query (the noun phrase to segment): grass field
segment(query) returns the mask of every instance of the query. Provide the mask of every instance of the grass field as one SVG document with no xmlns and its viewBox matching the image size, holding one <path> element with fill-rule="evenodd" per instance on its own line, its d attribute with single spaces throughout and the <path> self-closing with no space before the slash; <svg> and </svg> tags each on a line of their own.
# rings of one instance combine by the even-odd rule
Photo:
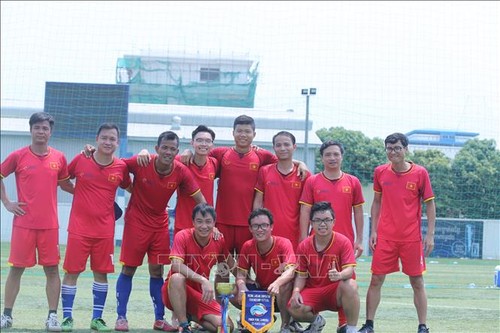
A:
<svg viewBox="0 0 500 333">
<path fill-rule="evenodd" d="M 500 288 L 493 287 L 494 269 L 500 262 L 491 260 L 441 259 L 432 258 L 427 261 L 428 273 L 424 276 L 427 288 L 429 308 L 428 313 L 428 325 L 433 333 L 460 332 L 500 332 Z M 417 323 L 416 314 L 413 304 L 412 291 L 407 277 L 400 272 L 387 276 L 382 292 L 382 300 L 376 315 L 375 326 L 377 333 L 404 332 L 416 332 Z M 44 332 L 44 320 L 47 314 L 47 306 L 44 288 L 45 278 L 42 268 L 37 266 L 26 270 L 21 283 L 21 289 L 13 311 L 14 327 L 5 331 L 14 332 Z M 133 282 L 133 289 L 128 308 L 129 324 L 132 332 L 152 332 L 153 314 L 152 306 L 149 296 L 149 279 L 146 266 L 142 266 L 137 272 Z M 92 300 L 91 287 L 93 279 L 90 271 L 86 271 L 80 276 L 74 310 L 75 326 L 74 332 L 89 332 L 90 317 L 92 310 Z M 370 278 L 370 257 L 362 257 L 356 270 L 361 304 L 359 326 L 365 322 L 365 297 Z M 110 326 L 114 327 L 116 302 L 114 294 L 116 280 L 120 268 L 117 264 L 115 274 L 109 274 L 110 289 L 104 314 L 104 318 Z M 1 243 L 1 305 L 3 311 L 3 297 L 6 277 L 9 269 L 6 264 L 9 252 L 9 243 Z M 323 313 L 328 322 L 323 332 L 334 333 L 337 322 L 337 314 L 332 312 Z M 238 311 L 231 305 L 230 316 L 235 319 Z M 278 320 L 271 332 L 279 332 L 280 324 Z M 119 257 L 119 248 L 116 248 L 115 258 Z M 59 307 L 60 320 L 63 312 Z M 167 309 L 167 319 L 171 318 Z M 64 255 L 64 246 L 60 251 Z"/>
</svg>

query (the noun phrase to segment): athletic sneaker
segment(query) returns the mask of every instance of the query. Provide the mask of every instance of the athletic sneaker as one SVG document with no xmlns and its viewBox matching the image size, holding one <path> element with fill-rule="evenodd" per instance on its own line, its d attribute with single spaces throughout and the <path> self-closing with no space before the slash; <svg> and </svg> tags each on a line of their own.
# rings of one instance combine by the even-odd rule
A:
<svg viewBox="0 0 500 333">
<path fill-rule="evenodd" d="M 373 333 L 375 332 L 373 327 L 366 324 L 363 324 L 363 325 L 359 331 L 358 329 L 358 333 Z"/>
<path fill-rule="evenodd" d="M 237 320 L 237 332 L 244 333 L 251 333 L 250 331 L 243 326 L 240 320 Z"/>
<path fill-rule="evenodd" d="M 56 313 L 50 313 L 50 314 L 46 321 L 46 328 L 48 332 L 60 332 L 62 331 L 61 326 L 58 320 L 57 315 Z"/>
<path fill-rule="evenodd" d="M 175 332 L 184 333 L 193 333 L 193 332 L 190 326 L 188 325 L 184 326 L 179 326 L 179 327 L 178 331 Z"/>
<path fill-rule="evenodd" d="M 337 333 L 347 333 L 347 324 L 345 324 L 339 327 L 337 327 Z"/>
<path fill-rule="evenodd" d="M 62 332 L 72 332 L 73 328 L 73 318 L 69 317 L 65 317 L 67 318 L 64 318 L 62 323 L 61 326 Z"/>
<path fill-rule="evenodd" d="M 281 326 L 280 333 L 291 333 L 291 331 L 289 325 L 287 325 L 282 327 Z"/>
<path fill-rule="evenodd" d="M 154 322 L 153 329 L 156 330 L 170 332 L 178 332 L 178 328 L 171 325 L 166 321 L 164 320 L 157 320 Z"/>
<path fill-rule="evenodd" d="M 292 320 L 289 325 L 289 328 L 292 333 L 301 333 L 305 330 L 304 329 L 300 323 L 296 321 Z"/>
<path fill-rule="evenodd" d="M 13 323 L 13 318 L 10 316 L 3 314 L 1 316 L 1 324 L 0 328 L 3 329 L 12 327 Z"/>
<path fill-rule="evenodd" d="M 430 332 L 428 328 L 427 329 L 426 325 L 419 325 L 417 333 L 428 333 Z"/>
<path fill-rule="evenodd" d="M 110 332 L 113 330 L 107 326 L 106 325 L 105 321 L 101 318 L 94 318 L 96 319 L 92 319 L 90 327 L 93 330 L 100 332 Z"/>
<path fill-rule="evenodd" d="M 326 322 L 324 318 L 320 315 L 318 314 L 314 320 L 304 331 L 304 333 L 318 333 L 322 332 L 323 329 L 326 324 Z"/>
<path fill-rule="evenodd" d="M 123 317 L 119 317 L 116 322 L 115 325 L 115 331 L 128 332 L 129 330 L 128 323 L 127 319 Z"/>
</svg>

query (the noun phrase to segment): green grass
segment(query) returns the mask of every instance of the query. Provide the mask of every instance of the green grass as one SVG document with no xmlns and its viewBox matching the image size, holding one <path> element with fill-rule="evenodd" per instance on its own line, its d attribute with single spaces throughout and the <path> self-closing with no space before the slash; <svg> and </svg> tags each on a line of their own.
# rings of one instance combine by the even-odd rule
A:
<svg viewBox="0 0 500 333">
<path fill-rule="evenodd" d="M 427 261 L 428 273 L 424 276 L 428 295 L 428 325 L 433 333 L 460 332 L 498 332 L 500 325 L 500 289 L 493 286 L 494 269 L 500 262 L 492 260 L 442 259 L 431 258 Z M 417 322 L 416 312 L 413 303 L 413 295 L 407 276 L 401 273 L 395 273 L 387 276 L 382 292 L 382 299 L 376 315 L 375 322 L 377 333 L 404 332 L 416 332 Z M 44 289 L 45 277 L 41 266 L 25 270 L 21 284 L 21 288 L 13 311 L 14 327 L 8 332 L 42 332 L 47 311 L 47 303 Z M 149 296 L 149 278 L 146 264 L 137 270 L 133 283 L 133 288 L 128 307 L 128 316 L 131 332 L 153 332 L 152 327 L 154 317 L 152 305 Z M 91 289 L 93 278 L 90 271 L 83 272 L 78 281 L 78 290 L 74 306 L 75 332 L 90 332 L 89 326 L 92 309 L 92 298 Z M 362 257 L 356 270 L 361 305 L 359 328 L 365 319 L 365 297 L 370 278 L 370 257 Z M 110 326 L 114 327 L 116 302 L 114 294 L 116 279 L 121 268 L 116 264 L 116 273 L 109 275 L 110 289 L 104 314 L 104 318 Z M 9 243 L 1 243 L 1 280 L 2 310 L 5 281 L 9 269 L 6 264 L 9 252 Z M 332 312 L 324 312 L 327 324 L 323 332 L 334 333 L 337 322 L 337 314 Z M 239 311 L 231 306 L 230 317 L 235 318 Z M 270 332 L 279 332 L 279 320 Z M 115 258 L 119 257 L 119 248 L 116 248 Z M 60 251 L 64 256 L 64 245 Z M 171 318 L 167 308 L 167 319 Z M 62 311 L 60 306 L 59 313 L 61 318 Z"/>
</svg>

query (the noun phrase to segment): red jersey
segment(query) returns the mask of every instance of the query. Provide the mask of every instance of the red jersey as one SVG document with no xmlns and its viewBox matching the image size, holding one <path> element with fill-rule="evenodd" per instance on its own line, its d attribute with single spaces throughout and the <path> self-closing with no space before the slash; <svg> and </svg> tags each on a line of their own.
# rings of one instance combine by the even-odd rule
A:
<svg viewBox="0 0 500 333">
<path fill-rule="evenodd" d="M 422 239 L 421 232 L 422 201 L 425 202 L 434 199 L 434 196 L 429 176 L 427 171 L 424 167 L 411 163 L 410 169 L 404 173 L 396 173 L 391 167 L 390 163 L 376 167 L 374 173 L 374 191 L 382 194 L 382 200 L 380 210 L 380 215 L 377 227 L 377 234 L 379 238 L 395 241 L 418 241 Z"/>
<path fill-rule="evenodd" d="M 213 157 L 208 157 L 207 162 L 201 167 L 192 162 L 188 167 L 192 174 L 208 204 L 212 206 L 214 205 L 213 195 L 214 191 L 214 182 L 218 169 L 218 161 Z M 177 202 L 175 212 L 175 225 L 176 229 L 184 229 L 193 227 L 192 220 L 192 213 L 196 203 L 192 197 L 193 193 L 183 188 L 179 188 L 177 191 Z M 179 154 L 176 159 L 180 157 Z"/>
<path fill-rule="evenodd" d="M 308 178 L 304 186 L 300 200 L 300 204 L 305 204 L 311 206 L 315 203 L 321 201 L 326 201 L 330 202 L 335 213 L 335 217 L 336 221 L 332 230 L 344 234 L 353 244 L 354 240 L 354 231 L 352 221 L 353 207 L 361 205 L 364 203 L 361 184 L 358 178 L 352 175 L 345 173 L 338 179 L 334 180 L 330 180 L 321 172 Z"/>
<path fill-rule="evenodd" d="M 284 237 L 291 241 L 294 249 L 297 249 L 300 233 L 300 223 L 299 219 L 300 215 L 300 206 L 299 201 L 302 192 L 304 181 L 297 174 L 298 167 L 294 165 L 293 169 L 289 174 L 285 175 L 278 171 L 277 164 L 273 164 L 264 166 L 259 170 L 259 174 L 255 190 L 263 193 L 263 206 L 272 212 L 274 219 L 274 224 L 273 235 Z M 306 175 L 309 177 L 310 173 Z"/>
<path fill-rule="evenodd" d="M 93 238 L 110 238 L 114 237 L 115 226 L 114 209 L 114 202 L 116 195 L 116 191 L 118 187 L 126 188 L 130 185 L 131 181 L 126 164 L 120 159 L 113 157 L 113 161 L 110 165 L 104 166 L 99 165 L 93 158 L 87 158 L 82 154 L 77 154 L 68 167 L 71 178 L 76 178 L 75 188 L 69 221 L 68 232 L 77 235 Z"/>
<path fill-rule="evenodd" d="M 43 156 L 36 155 L 31 150 L 29 145 L 17 150 L 8 155 L 0 167 L 0 176 L 2 180 L 15 171 L 17 195 L 17 201 L 27 203 L 21 207 L 25 210 L 26 214 L 19 216 L 14 216 L 13 225 L 19 227 L 31 229 L 58 229 L 57 196 L 58 181 L 64 180 L 69 178 L 67 165 L 67 161 L 63 153 L 53 148 L 48 147 L 48 154 Z"/>
<path fill-rule="evenodd" d="M 217 218 L 217 223 L 236 226 L 248 226 L 248 216 L 252 210 L 254 193 L 254 188 L 257 180 L 259 168 L 264 165 L 277 162 L 276 156 L 267 150 L 261 149 L 256 150 L 252 149 L 248 152 L 244 154 L 239 154 L 233 147 L 219 147 L 210 151 L 211 156 L 215 157 L 219 162 L 219 179 L 216 208 Z"/>
<path fill-rule="evenodd" d="M 333 232 L 333 236 L 329 245 L 321 252 L 317 251 L 314 242 L 315 235 L 310 236 L 300 243 L 296 252 L 297 260 L 297 273 L 302 274 L 307 274 L 308 276 L 306 283 L 306 288 L 322 287 L 333 283 L 328 277 L 328 272 L 335 265 L 338 272 L 345 268 L 350 266 L 355 267 L 356 263 L 353 250 L 351 243 L 347 237 L 337 232 Z"/>
<path fill-rule="evenodd" d="M 171 172 L 167 175 L 161 175 L 156 171 L 155 162 L 157 155 L 152 155 L 151 162 L 145 167 L 139 166 L 137 162 L 137 155 L 124 160 L 129 170 L 134 176 L 133 188 L 131 197 L 124 217 L 125 223 L 135 225 L 142 229 L 149 231 L 153 231 L 161 229 L 168 229 L 168 203 L 175 191 L 179 188 L 192 196 L 200 190 L 191 173 L 187 167 L 180 162 L 174 160 Z"/>
<path fill-rule="evenodd" d="M 250 268 L 252 268 L 256 275 L 256 281 L 261 288 L 267 289 L 270 284 L 274 282 L 289 265 L 294 265 L 296 261 L 295 255 L 293 249 L 292 244 L 288 239 L 277 236 L 272 236 L 273 240 L 273 244 L 270 250 L 266 253 L 261 255 L 258 251 L 255 239 L 252 239 L 245 242 L 238 257 L 238 268 L 249 272 Z"/>
<path fill-rule="evenodd" d="M 199 245 L 194 236 L 194 228 L 180 230 L 175 236 L 172 248 L 170 252 L 170 260 L 179 259 L 188 267 L 195 272 L 209 279 L 212 267 L 218 263 L 225 262 L 229 254 L 226 248 L 224 238 L 222 237 L 217 240 L 210 236 L 208 244 L 204 246 Z M 201 285 L 190 280 L 188 280 L 187 284 L 201 292 Z M 173 273 L 170 270 L 169 276 Z"/>
</svg>

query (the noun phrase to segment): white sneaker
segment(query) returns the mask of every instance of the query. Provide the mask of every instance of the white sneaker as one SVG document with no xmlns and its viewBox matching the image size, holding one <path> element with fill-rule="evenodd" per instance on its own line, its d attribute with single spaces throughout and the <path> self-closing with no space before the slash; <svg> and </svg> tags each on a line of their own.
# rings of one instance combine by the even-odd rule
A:
<svg viewBox="0 0 500 333">
<path fill-rule="evenodd" d="M 0 328 L 3 329 L 12 327 L 13 322 L 13 318 L 7 315 L 3 314 L 1 316 L 1 324 Z"/>
<path fill-rule="evenodd" d="M 46 328 L 48 332 L 60 332 L 62 331 L 61 326 L 58 320 L 57 315 L 56 313 L 51 313 L 47 319 L 46 322 Z"/>
<path fill-rule="evenodd" d="M 304 332 L 305 333 L 321 333 L 326 323 L 325 319 L 320 315 L 318 314 L 313 322 L 308 326 Z"/>
</svg>

